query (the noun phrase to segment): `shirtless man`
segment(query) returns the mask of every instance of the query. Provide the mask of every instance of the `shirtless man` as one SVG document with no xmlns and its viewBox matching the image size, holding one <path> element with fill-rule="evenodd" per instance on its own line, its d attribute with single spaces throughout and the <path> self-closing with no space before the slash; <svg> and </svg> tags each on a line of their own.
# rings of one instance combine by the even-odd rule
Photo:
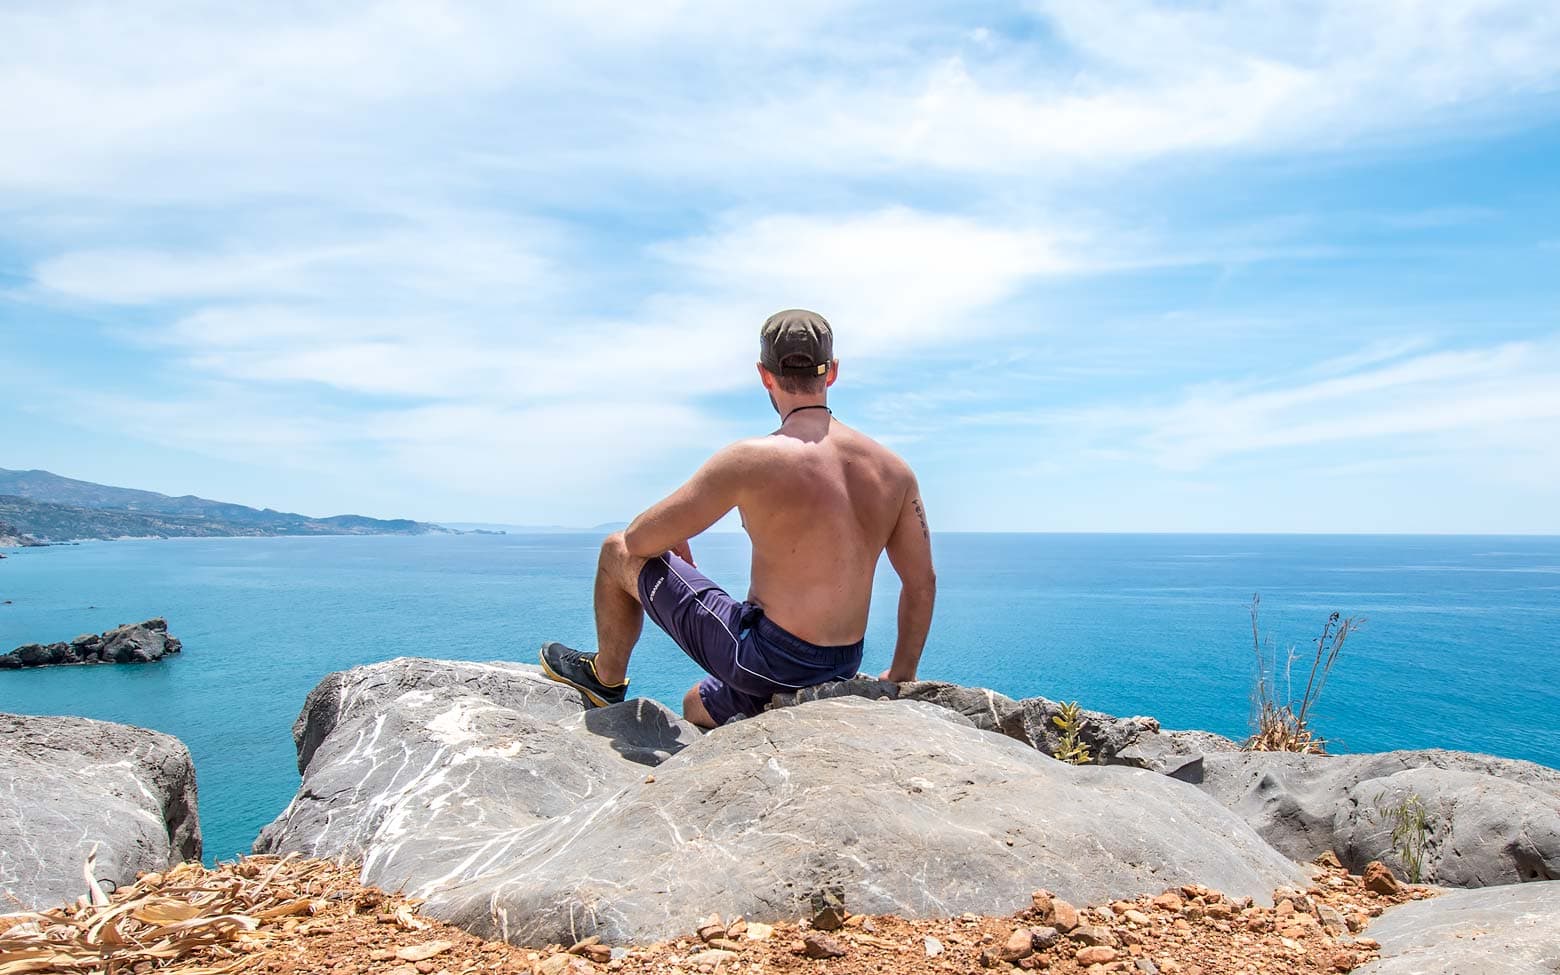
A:
<svg viewBox="0 0 1560 975">
<path fill-rule="evenodd" d="M 771 316 L 761 328 L 758 374 L 782 423 L 772 435 L 736 442 L 715 454 L 681 487 L 603 541 L 593 590 L 598 652 L 584 654 L 554 642 L 543 645 L 540 662 L 548 677 L 574 687 L 598 708 L 624 700 L 630 656 L 647 614 L 709 675 L 685 694 L 682 713 L 690 722 L 708 729 L 763 710 L 773 694 L 855 676 L 861 661 L 875 568 L 884 549 L 901 581 L 897 639 L 892 662 L 883 679 L 914 681 L 932 617 L 935 585 L 928 526 L 916 479 L 906 462 L 881 445 L 832 418 L 826 392 L 838 377 L 830 325 L 816 313 L 790 309 Z M 750 590 L 746 601 L 738 602 L 696 569 L 688 542 L 736 507 L 753 546 Z"/>
</svg>

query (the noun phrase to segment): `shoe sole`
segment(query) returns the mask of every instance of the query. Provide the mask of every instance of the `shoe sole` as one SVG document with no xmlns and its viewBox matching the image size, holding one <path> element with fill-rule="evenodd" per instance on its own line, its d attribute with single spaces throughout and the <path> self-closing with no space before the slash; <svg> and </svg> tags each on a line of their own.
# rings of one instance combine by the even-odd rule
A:
<svg viewBox="0 0 1560 975">
<path fill-rule="evenodd" d="M 610 706 L 611 703 L 599 697 L 588 688 L 555 672 L 549 665 L 544 654 L 539 652 L 540 665 L 545 675 L 552 680 L 570 687 L 582 693 L 593 706 L 599 708 Z"/>
</svg>

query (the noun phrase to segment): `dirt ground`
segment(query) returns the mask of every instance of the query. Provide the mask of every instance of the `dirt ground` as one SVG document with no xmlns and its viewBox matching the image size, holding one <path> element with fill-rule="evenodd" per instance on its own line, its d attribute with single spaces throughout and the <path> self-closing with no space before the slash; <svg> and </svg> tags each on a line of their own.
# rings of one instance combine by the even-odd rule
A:
<svg viewBox="0 0 1560 975">
<path fill-rule="evenodd" d="M 1030 909 L 1011 917 L 963 917 L 913 921 L 891 916 L 848 915 L 840 911 L 771 926 L 737 919 L 690 919 L 687 937 L 649 946 L 578 945 L 525 948 L 485 941 L 416 914 L 416 903 L 356 883 L 356 871 L 328 861 L 253 856 L 209 870 L 192 864 L 148 876 L 92 905 L 86 897 L 67 910 L 0 916 L 0 975 L 40 972 L 171 973 L 178 975 L 332 973 L 339 975 L 477 975 L 488 972 L 586 975 L 603 972 L 691 975 L 695 973 L 792 972 L 813 975 L 905 975 L 909 973 L 1042 971 L 1061 975 L 1135 972 L 1174 975 L 1224 975 L 1346 972 L 1376 957 L 1375 944 L 1358 930 L 1389 905 L 1431 895 L 1427 888 L 1407 887 L 1381 894 L 1334 865 L 1322 867 L 1309 891 L 1279 890 L 1272 908 L 1255 907 L 1199 887 L 1176 888 L 1156 897 L 1078 908 L 1037 891 Z M 1372 885 L 1387 890 L 1390 879 L 1367 870 Z"/>
</svg>

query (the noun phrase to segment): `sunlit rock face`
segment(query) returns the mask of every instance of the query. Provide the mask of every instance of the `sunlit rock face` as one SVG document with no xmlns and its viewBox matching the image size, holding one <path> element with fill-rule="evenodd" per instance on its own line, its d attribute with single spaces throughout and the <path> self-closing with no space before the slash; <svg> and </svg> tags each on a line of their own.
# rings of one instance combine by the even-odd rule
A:
<svg viewBox="0 0 1560 975">
<path fill-rule="evenodd" d="M 88 891 L 83 871 L 89 854 L 93 856 L 93 874 L 109 888 L 133 882 L 138 872 L 158 870 L 201 855 L 195 772 L 185 745 L 168 735 L 130 726 L 73 717 L 43 717 L 0 714 L 0 902 L 10 906 L 0 910 L 43 909 L 74 900 Z"/>
<path fill-rule="evenodd" d="M 1080 902 L 1157 892 L 1170 885 L 1196 882 L 1264 900 L 1275 886 L 1303 882 L 1298 868 L 1207 795 L 1184 783 L 1141 769 L 1072 767 L 933 703 L 842 697 L 774 710 L 703 736 L 653 701 L 585 712 L 578 696 L 523 666 L 401 660 L 331 676 L 311 695 L 295 733 L 306 770 L 299 795 L 257 843 L 259 849 L 362 858 L 365 881 L 427 897 L 426 911 L 482 934 L 527 943 L 557 942 L 596 933 L 612 943 L 653 940 L 683 932 L 698 915 L 714 911 L 762 920 L 796 916 L 819 889 L 841 890 L 851 910 L 916 915 L 1013 911 L 1039 886 Z"/>
</svg>

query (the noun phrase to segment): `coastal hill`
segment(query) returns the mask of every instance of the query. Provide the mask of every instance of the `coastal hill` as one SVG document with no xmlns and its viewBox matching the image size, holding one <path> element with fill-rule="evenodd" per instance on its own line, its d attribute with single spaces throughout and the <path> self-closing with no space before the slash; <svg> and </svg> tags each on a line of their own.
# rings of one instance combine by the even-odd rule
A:
<svg viewBox="0 0 1560 975">
<path fill-rule="evenodd" d="M 179 497 L 76 480 L 40 470 L 20 471 L 0 469 L 0 522 L 7 526 L 0 534 L 47 541 L 133 537 L 224 537 L 245 536 L 422 534 L 448 531 L 441 526 L 404 519 L 384 520 L 349 514 L 320 518 L 205 499 L 188 495 Z"/>
</svg>

